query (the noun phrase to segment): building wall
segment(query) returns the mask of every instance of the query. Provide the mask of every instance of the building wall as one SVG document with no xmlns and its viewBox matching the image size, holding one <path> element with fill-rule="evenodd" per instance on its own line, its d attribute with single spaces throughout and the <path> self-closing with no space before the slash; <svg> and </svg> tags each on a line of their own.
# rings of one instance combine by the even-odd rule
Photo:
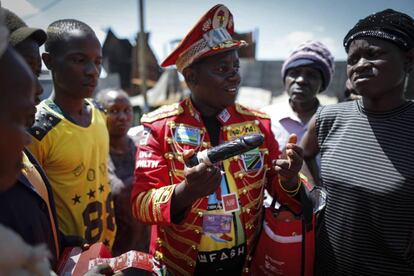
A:
<svg viewBox="0 0 414 276">
<path fill-rule="evenodd" d="M 240 69 L 242 80 L 241 86 L 256 87 L 266 89 L 272 91 L 272 96 L 275 97 L 280 95 L 284 92 L 283 82 L 281 76 L 281 70 L 283 61 L 279 60 L 265 61 L 260 61 L 249 59 L 240 59 Z M 346 61 L 337 61 L 335 64 L 335 72 L 332 80 L 328 88 L 322 94 L 327 96 L 336 97 L 340 100 L 344 99 L 345 83 L 347 79 L 346 70 Z M 414 72 L 409 77 L 406 97 L 414 100 Z"/>
</svg>

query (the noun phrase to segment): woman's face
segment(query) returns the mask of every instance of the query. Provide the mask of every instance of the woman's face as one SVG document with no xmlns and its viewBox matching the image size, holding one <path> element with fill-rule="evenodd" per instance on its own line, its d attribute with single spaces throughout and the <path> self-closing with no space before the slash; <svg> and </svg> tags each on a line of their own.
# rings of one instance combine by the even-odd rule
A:
<svg viewBox="0 0 414 276">
<path fill-rule="evenodd" d="M 403 97 L 403 89 L 406 72 L 404 70 L 407 60 L 406 54 L 395 45 L 390 42 L 381 39 L 373 38 L 361 38 L 351 42 L 348 53 L 347 64 L 347 74 L 353 88 L 364 98 L 375 101 L 396 97 Z"/>
<path fill-rule="evenodd" d="M 106 106 L 107 114 L 107 125 L 109 133 L 111 137 L 119 137 L 126 136 L 128 131 L 131 126 L 133 117 L 133 112 L 131 104 L 128 98 L 123 95 L 118 93 L 116 91 L 110 92 L 107 96 Z"/>
</svg>

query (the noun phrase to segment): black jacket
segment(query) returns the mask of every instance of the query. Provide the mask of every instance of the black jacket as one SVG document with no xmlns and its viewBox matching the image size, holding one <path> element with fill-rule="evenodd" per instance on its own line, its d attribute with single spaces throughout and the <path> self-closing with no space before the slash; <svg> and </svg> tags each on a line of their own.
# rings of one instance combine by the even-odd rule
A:
<svg viewBox="0 0 414 276">
<path fill-rule="evenodd" d="M 10 228 L 16 232 L 30 245 L 35 245 L 43 243 L 47 245 L 53 257 L 52 262 L 53 268 L 56 263 L 56 255 L 55 244 L 49 215 L 47 205 L 26 177 L 22 174 L 20 174 L 15 185 L 7 191 L 0 193 L 0 223 Z M 33 156 L 26 149 L 25 152 L 29 159 L 36 168 L 41 176 L 46 186 L 49 198 L 49 202 L 54 218 L 56 227 L 58 227 L 55 206 L 53 196 L 50 184 L 45 174 Z M 57 231 L 59 242 L 61 244 L 63 236 Z"/>
</svg>

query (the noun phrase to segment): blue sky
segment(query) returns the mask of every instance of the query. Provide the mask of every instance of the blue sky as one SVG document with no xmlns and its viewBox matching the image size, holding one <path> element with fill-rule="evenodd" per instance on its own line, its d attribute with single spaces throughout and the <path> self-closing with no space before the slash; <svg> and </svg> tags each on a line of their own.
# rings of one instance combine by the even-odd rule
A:
<svg viewBox="0 0 414 276">
<path fill-rule="evenodd" d="M 150 43 L 159 61 L 166 57 L 170 49 L 169 41 L 183 37 L 206 11 L 217 3 L 226 4 L 234 16 L 236 31 L 255 31 L 258 43 L 257 50 L 257 58 L 263 60 L 284 59 L 295 46 L 308 39 L 316 39 L 325 43 L 331 50 L 337 60 L 345 60 L 345 53 L 342 46 L 342 40 L 348 30 L 360 19 L 371 13 L 388 8 L 392 8 L 407 13 L 414 18 L 414 0 L 241 0 L 223 0 L 219 1 L 203 0 L 146 0 L 146 16 L 145 20 L 146 30 L 151 32 Z M 94 28 L 101 41 L 105 38 L 105 31 L 110 27 L 117 36 L 133 40 L 138 29 L 138 9 L 137 0 L 2 0 L 2 5 L 12 10 L 24 18 L 28 25 L 36 27 L 46 28 L 48 24 L 55 20 L 65 18 L 74 18 L 84 21 Z"/>
</svg>

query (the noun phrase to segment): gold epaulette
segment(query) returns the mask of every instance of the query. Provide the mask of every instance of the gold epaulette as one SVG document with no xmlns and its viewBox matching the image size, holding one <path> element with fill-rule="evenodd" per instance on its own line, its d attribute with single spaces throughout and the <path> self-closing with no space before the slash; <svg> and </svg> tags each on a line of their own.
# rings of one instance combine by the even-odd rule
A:
<svg viewBox="0 0 414 276">
<path fill-rule="evenodd" d="M 241 114 L 245 115 L 254 116 L 265 119 L 269 119 L 270 117 L 269 115 L 263 112 L 258 111 L 253 109 L 248 108 L 240 104 L 236 103 L 236 111 Z"/>
<path fill-rule="evenodd" d="M 161 107 L 153 111 L 143 115 L 141 119 L 141 123 L 150 123 L 158 120 L 176 115 L 178 115 L 184 112 L 184 111 L 180 104 L 178 103 L 173 103 L 175 104 L 161 106 Z"/>
</svg>

